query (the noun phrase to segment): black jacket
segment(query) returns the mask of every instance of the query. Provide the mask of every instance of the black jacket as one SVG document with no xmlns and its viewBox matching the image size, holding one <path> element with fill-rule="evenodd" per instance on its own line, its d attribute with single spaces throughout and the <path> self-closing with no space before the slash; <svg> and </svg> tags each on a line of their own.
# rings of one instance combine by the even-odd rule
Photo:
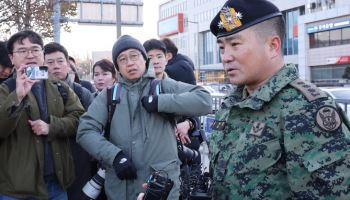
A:
<svg viewBox="0 0 350 200">
<path fill-rule="evenodd" d="M 193 70 L 194 68 L 193 63 L 188 57 L 181 54 L 178 54 L 172 58 L 168 63 L 166 67 L 165 71 L 169 77 L 177 81 L 185 82 L 186 83 L 196 85 L 196 81 L 195 76 Z"/>
</svg>

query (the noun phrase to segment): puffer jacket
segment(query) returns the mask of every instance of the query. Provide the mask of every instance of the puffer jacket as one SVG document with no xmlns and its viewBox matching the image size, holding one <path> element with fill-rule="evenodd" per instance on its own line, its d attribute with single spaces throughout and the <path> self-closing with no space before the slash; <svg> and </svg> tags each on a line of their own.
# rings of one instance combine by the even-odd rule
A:
<svg viewBox="0 0 350 200">
<path fill-rule="evenodd" d="M 158 111 L 161 113 L 148 113 L 142 105 L 141 99 L 149 93 L 151 80 L 154 78 L 154 73 L 151 69 L 136 82 L 130 82 L 121 77 L 118 78 L 121 87 L 120 102 L 116 107 L 111 123 L 110 140 L 108 141 L 100 134 L 108 119 L 106 90 L 104 90 L 98 95 L 85 114 L 81 117 L 77 135 L 77 141 L 94 157 L 105 164 L 106 169 L 105 184 L 105 190 L 107 195 L 110 200 L 135 200 L 138 192 L 142 192 L 142 183 L 145 183 L 152 172 L 156 170 L 162 170 L 167 172 L 169 178 L 174 181 L 174 185 L 168 199 L 178 200 L 179 196 L 179 186 L 180 162 L 177 155 L 177 149 L 174 126 L 170 122 L 162 113 L 169 113 L 182 116 L 198 116 L 210 113 L 211 109 L 211 100 L 210 95 L 206 90 L 201 87 L 175 81 L 169 78 L 162 80 L 161 85 L 163 93 L 158 96 Z M 116 175 L 112 166 L 114 158 L 122 150 L 132 161 L 136 167 L 137 171 L 137 179 L 132 181 L 128 180 L 120 180 Z"/>
<path fill-rule="evenodd" d="M 48 199 L 48 190 L 43 178 L 44 168 L 44 149 L 43 136 L 38 136 L 33 133 L 31 127 L 28 122 L 29 119 L 35 120 L 40 119 L 39 104 L 31 91 L 19 104 L 18 102 L 15 90 L 9 93 L 9 90 L 6 84 L 0 84 L 0 158 L 1 162 L 0 167 L 0 194 L 21 198 L 33 197 L 39 199 Z M 60 82 L 68 93 L 67 101 L 65 106 L 57 85 L 58 80 L 50 77 L 45 83 L 46 94 L 48 107 L 49 121 L 49 132 L 47 139 L 51 144 L 53 155 L 55 173 L 61 186 L 65 189 L 74 181 L 74 167 L 68 138 L 76 133 L 79 118 L 84 110 L 78 98 L 66 83 Z"/>
</svg>

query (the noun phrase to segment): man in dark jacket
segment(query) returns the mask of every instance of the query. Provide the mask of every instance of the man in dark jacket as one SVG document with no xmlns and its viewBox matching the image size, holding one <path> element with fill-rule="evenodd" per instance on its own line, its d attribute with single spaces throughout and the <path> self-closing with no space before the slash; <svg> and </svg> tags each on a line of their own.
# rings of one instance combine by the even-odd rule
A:
<svg viewBox="0 0 350 200">
<path fill-rule="evenodd" d="M 68 141 L 70 136 L 75 135 L 79 120 L 80 115 L 84 112 L 83 108 L 77 97 L 68 85 L 50 76 L 44 80 L 32 80 L 26 75 L 25 70 L 31 65 L 40 66 L 44 64 L 43 47 L 43 40 L 38 34 L 32 31 L 21 31 L 11 36 L 7 44 L 10 58 L 16 70 L 16 74 L 12 77 L 0 85 L 0 163 L 0 199 L 54 199 L 67 200 L 66 188 L 74 182 L 74 165 Z M 59 87 L 65 90 L 67 94 L 65 101 L 60 94 Z"/>
<path fill-rule="evenodd" d="M 68 73 L 70 70 L 68 59 L 68 53 L 64 46 L 54 42 L 44 45 L 44 56 L 46 65 L 48 66 L 49 72 L 51 74 L 62 81 L 65 81 L 73 90 L 78 96 L 86 111 L 93 99 L 93 94 L 87 89 L 83 87 L 79 84 L 75 82 L 70 78 Z M 75 167 L 76 178 L 72 186 L 68 188 L 68 199 L 83 199 L 84 195 L 82 192 L 82 189 L 86 182 L 90 180 L 93 175 L 92 170 L 92 159 L 87 152 L 82 149 L 79 144 L 76 143 L 75 136 L 74 136 L 70 138 L 70 141 Z"/>
<path fill-rule="evenodd" d="M 169 77 L 175 80 L 191 84 L 196 85 L 196 81 L 195 76 L 193 71 L 194 69 L 194 65 L 190 58 L 186 56 L 179 53 L 177 48 L 175 44 L 169 38 L 165 38 L 161 41 L 166 45 L 167 53 L 167 57 L 168 63 L 166 67 L 165 71 Z"/>
</svg>

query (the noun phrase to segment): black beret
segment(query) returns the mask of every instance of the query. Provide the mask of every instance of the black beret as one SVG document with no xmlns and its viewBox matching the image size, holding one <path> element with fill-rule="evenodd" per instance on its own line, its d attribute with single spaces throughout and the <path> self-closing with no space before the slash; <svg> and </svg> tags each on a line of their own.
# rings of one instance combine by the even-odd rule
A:
<svg viewBox="0 0 350 200">
<path fill-rule="evenodd" d="M 221 9 L 211 22 L 210 27 L 211 32 L 218 38 L 236 33 L 256 24 L 274 17 L 281 16 L 282 14 L 276 6 L 270 2 L 266 0 L 228 0 Z"/>
</svg>

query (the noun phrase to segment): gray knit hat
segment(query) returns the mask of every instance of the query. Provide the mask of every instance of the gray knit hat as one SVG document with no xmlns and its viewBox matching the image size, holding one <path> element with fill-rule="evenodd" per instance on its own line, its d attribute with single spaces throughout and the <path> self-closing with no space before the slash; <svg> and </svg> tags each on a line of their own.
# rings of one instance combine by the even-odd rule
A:
<svg viewBox="0 0 350 200">
<path fill-rule="evenodd" d="M 136 49 L 140 51 L 145 60 L 147 60 L 146 50 L 145 49 L 141 43 L 136 39 L 132 37 L 129 35 L 124 35 L 120 37 L 115 43 L 112 50 L 112 56 L 114 64 L 116 67 L 118 71 L 119 69 L 116 60 L 120 53 L 128 49 Z"/>
</svg>

